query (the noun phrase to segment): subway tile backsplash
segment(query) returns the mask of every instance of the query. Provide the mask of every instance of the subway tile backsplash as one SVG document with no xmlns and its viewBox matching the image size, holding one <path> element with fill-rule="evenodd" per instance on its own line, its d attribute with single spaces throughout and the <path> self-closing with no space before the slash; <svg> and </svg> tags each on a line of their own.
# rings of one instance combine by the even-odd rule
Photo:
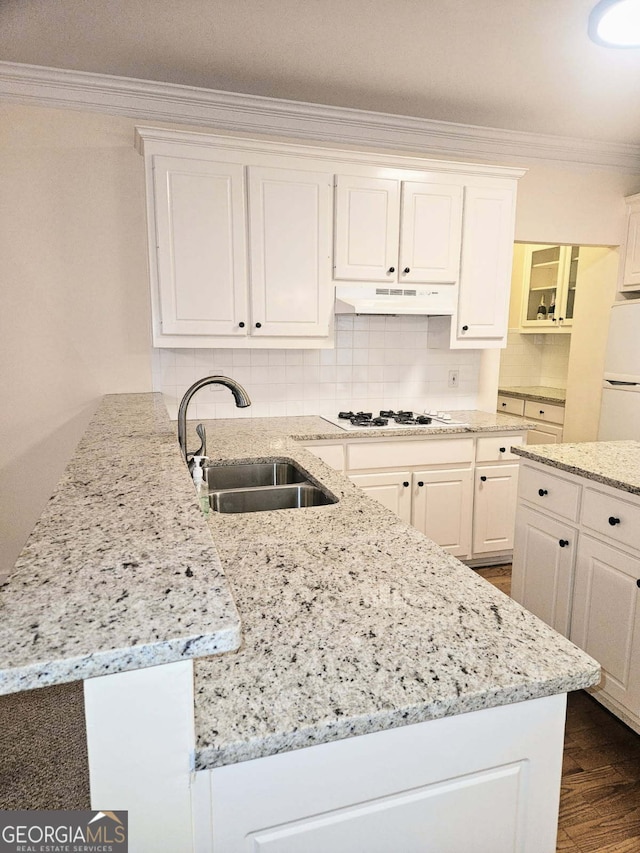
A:
<svg viewBox="0 0 640 853">
<path fill-rule="evenodd" d="M 428 408 L 456 410 L 476 407 L 480 358 L 480 350 L 429 349 L 430 337 L 428 317 L 352 316 L 341 315 L 336 318 L 335 348 L 322 350 L 232 349 L 153 349 L 153 387 L 164 394 L 171 417 L 175 419 L 180 398 L 194 381 L 209 374 L 228 375 L 245 386 L 253 405 L 247 409 L 236 408 L 229 390 L 220 386 L 206 386 L 195 395 L 189 407 L 189 418 L 253 417 L 321 414 L 334 415 L 341 409 L 374 411 L 384 407 L 410 407 L 418 412 Z M 449 370 L 457 370 L 459 377 L 457 388 L 448 385 Z"/>
<path fill-rule="evenodd" d="M 571 337 L 569 334 L 522 334 L 513 328 L 508 331 L 507 346 L 501 353 L 499 383 L 501 387 L 526 386 L 542 386 L 558 388 L 566 388 Z"/>
</svg>

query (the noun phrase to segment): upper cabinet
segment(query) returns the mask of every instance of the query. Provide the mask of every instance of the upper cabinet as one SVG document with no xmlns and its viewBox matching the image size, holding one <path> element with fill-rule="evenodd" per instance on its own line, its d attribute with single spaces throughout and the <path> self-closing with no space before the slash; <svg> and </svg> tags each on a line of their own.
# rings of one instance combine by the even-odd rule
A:
<svg viewBox="0 0 640 853">
<path fill-rule="evenodd" d="M 154 346 L 162 347 L 330 347 L 333 310 L 331 263 L 333 173 L 314 168 L 293 168 L 300 164 L 292 158 L 269 158 L 230 144 L 238 140 L 217 140 L 221 145 L 205 144 L 197 134 L 197 143 L 186 141 L 177 133 L 177 141 L 143 137 L 147 174 L 147 204 Z"/>
<path fill-rule="evenodd" d="M 153 203 L 150 218 L 154 225 L 155 238 L 150 255 L 152 274 L 158 285 L 154 292 L 159 323 L 158 334 L 191 336 L 212 335 L 245 336 L 249 318 L 247 283 L 244 170 L 241 165 L 175 157 L 157 156 L 153 162 Z"/>
<path fill-rule="evenodd" d="M 331 347 L 335 280 L 410 290 L 416 284 L 449 289 L 454 310 L 440 339 L 453 348 L 502 346 L 505 338 L 513 240 L 516 182 L 524 170 L 356 152 L 150 128 L 137 128 L 137 145 L 145 160 L 149 255 L 154 347 Z"/>
<path fill-rule="evenodd" d="M 334 255 L 334 276 L 336 280 L 379 282 L 400 285 L 416 283 L 455 283 L 459 277 L 463 188 L 457 185 L 344 175 L 337 175 L 335 182 L 336 225 Z"/>
<path fill-rule="evenodd" d="M 624 292 L 640 291 L 640 193 L 627 198 L 627 231 L 621 267 L 622 274 L 620 284 L 620 290 Z"/>
<path fill-rule="evenodd" d="M 515 215 L 515 187 L 466 186 L 464 196 L 463 235 L 457 317 L 451 319 L 451 348 L 502 346 L 507 332 L 510 285 Z"/>
<path fill-rule="evenodd" d="M 580 246 L 542 245 L 528 245 L 525 250 L 521 323 L 522 331 L 570 333 L 573 322 L 580 255 Z"/>
</svg>

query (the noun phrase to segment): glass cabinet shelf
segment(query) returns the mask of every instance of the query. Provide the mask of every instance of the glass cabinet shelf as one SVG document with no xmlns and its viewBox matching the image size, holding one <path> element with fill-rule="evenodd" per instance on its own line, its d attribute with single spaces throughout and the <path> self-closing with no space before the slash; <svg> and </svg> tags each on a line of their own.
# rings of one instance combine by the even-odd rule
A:
<svg viewBox="0 0 640 853">
<path fill-rule="evenodd" d="M 570 331 L 573 319 L 579 259 L 579 246 L 547 245 L 529 245 L 525 254 L 521 327 L 531 330 L 536 329 L 555 332 Z"/>
</svg>

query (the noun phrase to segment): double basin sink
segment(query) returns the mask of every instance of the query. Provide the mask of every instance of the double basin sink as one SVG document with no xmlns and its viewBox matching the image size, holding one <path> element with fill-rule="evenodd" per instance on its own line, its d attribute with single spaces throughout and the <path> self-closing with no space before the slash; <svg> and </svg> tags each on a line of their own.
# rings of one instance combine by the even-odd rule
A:
<svg viewBox="0 0 640 853">
<path fill-rule="evenodd" d="M 211 509 L 221 513 L 246 513 L 273 510 L 323 506 L 335 503 L 339 499 L 310 480 L 310 475 L 290 460 L 277 459 L 269 462 L 233 463 L 203 468 L 204 480 L 208 490 Z"/>
</svg>

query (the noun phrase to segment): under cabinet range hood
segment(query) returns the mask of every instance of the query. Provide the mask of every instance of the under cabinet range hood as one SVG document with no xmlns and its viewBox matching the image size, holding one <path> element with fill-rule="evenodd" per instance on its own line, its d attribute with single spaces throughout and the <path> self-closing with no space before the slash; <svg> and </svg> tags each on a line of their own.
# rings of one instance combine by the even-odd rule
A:
<svg viewBox="0 0 640 853">
<path fill-rule="evenodd" d="M 361 285 L 348 286 L 336 285 L 335 314 L 404 315 L 453 315 L 455 307 L 456 289 L 455 284 L 435 284 L 409 288 Z"/>
</svg>

